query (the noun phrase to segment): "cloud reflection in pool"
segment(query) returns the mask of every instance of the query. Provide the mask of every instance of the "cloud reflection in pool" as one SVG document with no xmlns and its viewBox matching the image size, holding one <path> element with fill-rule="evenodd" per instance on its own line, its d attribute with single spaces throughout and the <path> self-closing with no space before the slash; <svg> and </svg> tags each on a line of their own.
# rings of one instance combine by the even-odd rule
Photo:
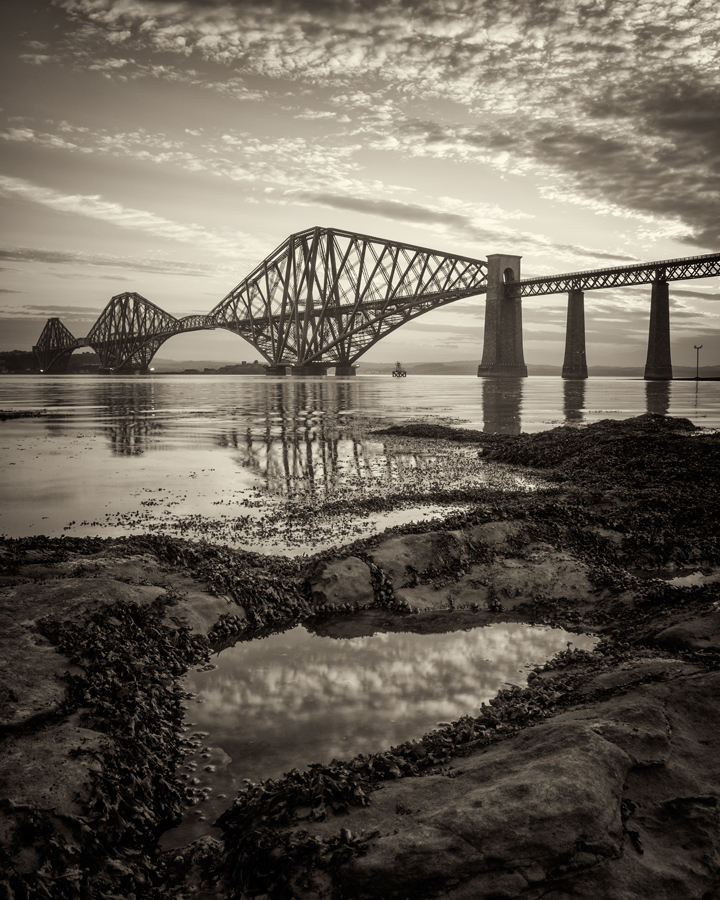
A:
<svg viewBox="0 0 720 900">
<path fill-rule="evenodd" d="M 195 774 L 201 784 L 232 795 L 245 777 L 254 781 L 278 777 L 295 767 L 382 750 L 432 730 L 438 723 L 476 714 L 481 702 L 489 699 L 507 682 L 525 684 L 525 666 L 540 664 L 572 642 L 575 647 L 590 648 L 596 639 L 559 630 L 516 623 L 503 623 L 464 631 L 428 634 L 386 632 L 352 639 L 337 639 L 315 635 L 299 626 L 284 633 L 235 645 L 215 657 L 216 670 L 190 672 L 185 687 L 196 694 L 199 704 L 192 703 L 188 714 L 194 723 L 192 730 L 208 731 L 206 757 L 197 756 Z M 228 804 L 210 799 L 201 809 L 211 820 Z M 204 772 L 205 761 L 216 765 L 211 776 Z"/>
</svg>

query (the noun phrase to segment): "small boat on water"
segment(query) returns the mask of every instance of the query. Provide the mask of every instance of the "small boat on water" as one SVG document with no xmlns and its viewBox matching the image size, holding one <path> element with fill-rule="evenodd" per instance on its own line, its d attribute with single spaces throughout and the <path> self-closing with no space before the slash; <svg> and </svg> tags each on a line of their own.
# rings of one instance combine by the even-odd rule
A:
<svg viewBox="0 0 720 900">
<path fill-rule="evenodd" d="M 407 373 L 402 367 L 400 362 L 396 362 L 396 366 L 392 373 L 392 377 L 406 377 Z"/>
</svg>

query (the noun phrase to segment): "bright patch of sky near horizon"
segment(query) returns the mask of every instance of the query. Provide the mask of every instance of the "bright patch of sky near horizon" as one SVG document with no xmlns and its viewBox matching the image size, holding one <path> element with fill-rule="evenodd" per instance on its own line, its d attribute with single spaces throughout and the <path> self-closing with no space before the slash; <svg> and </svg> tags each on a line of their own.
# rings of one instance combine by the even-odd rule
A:
<svg viewBox="0 0 720 900">
<path fill-rule="evenodd" d="M 48 316 L 58 315 L 75 335 L 83 337 L 112 294 L 135 290 L 176 316 L 207 311 L 289 234 L 319 224 L 478 257 L 495 252 L 522 253 L 524 276 L 720 251 L 720 89 L 719 8 L 715 0 L 546 0 L 276 0 L 221 2 L 214 0 L 4 0 L 1 63 L 5 90 L 0 106 L 0 204 L 0 349 L 30 349 Z M 366 361 L 480 359 L 484 301 L 458 302 L 407 324 L 366 353 Z M 598 292 L 585 298 L 589 364 L 644 364 L 650 288 Z M 720 282 L 710 278 L 671 286 L 674 363 L 695 363 L 693 344 L 703 343 L 703 364 L 720 362 Z M 561 364 L 567 301 L 560 295 L 524 304 L 527 363 Z M 178 358 L 252 358 L 254 350 L 229 334 L 199 333 L 165 343 L 159 355 Z"/>
</svg>

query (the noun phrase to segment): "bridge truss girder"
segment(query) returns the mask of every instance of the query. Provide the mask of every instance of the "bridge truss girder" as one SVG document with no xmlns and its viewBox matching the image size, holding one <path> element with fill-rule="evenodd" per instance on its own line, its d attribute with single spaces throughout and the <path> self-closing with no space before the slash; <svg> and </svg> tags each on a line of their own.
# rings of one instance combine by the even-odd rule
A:
<svg viewBox="0 0 720 900">
<path fill-rule="evenodd" d="M 112 297 L 87 336 L 87 342 L 100 357 L 102 368 L 119 372 L 146 369 L 160 346 L 170 337 L 184 330 L 177 319 L 137 293 L 128 292 Z"/>
<path fill-rule="evenodd" d="M 579 291 L 647 284 L 655 282 L 667 282 L 716 276 L 720 275 L 720 253 L 711 254 L 639 264 L 622 267 L 614 267 L 522 280 L 505 286 L 509 295 L 526 297 L 568 292 L 572 290 Z"/>
<path fill-rule="evenodd" d="M 459 299 L 483 293 L 486 287 L 487 262 L 443 253 L 428 249 L 338 230 L 316 227 L 290 236 L 213 309 L 210 314 L 217 326 L 233 331 L 252 343 L 269 363 L 303 365 L 315 362 L 352 364 L 373 344 L 401 325 L 423 313 Z"/>
<path fill-rule="evenodd" d="M 76 339 L 58 317 L 48 319 L 37 343 L 33 348 L 41 371 L 45 373 L 62 374 L 67 370 L 69 359 L 75 349 L 85 345 L 84 341 Z"/>
</svg>

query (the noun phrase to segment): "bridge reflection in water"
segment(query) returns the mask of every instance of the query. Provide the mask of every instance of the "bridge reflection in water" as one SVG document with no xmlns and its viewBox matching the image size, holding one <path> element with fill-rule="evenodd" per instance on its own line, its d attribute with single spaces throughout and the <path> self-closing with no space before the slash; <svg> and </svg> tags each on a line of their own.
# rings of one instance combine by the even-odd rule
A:
<svg viewBox="0 0 720 900">
<path fill-rule="evenodd" d="M 372 470 L 370 460 L 384 453 L 383 443 L 360 436 L 358 423 L 352 413 L 360 404 L 360 391 L 356 383 L 328 383 L 318 380 L 269 383 L 255 400 L 254 407 L 237 426 L 227 428 L 215 437 L 219 446 L 237 451 L 236 457 L 241 466 L 253 470 L 271 493 L 286 496 L 308 493 L 329 492 L 336 489 L 341 480 L 364 480 Z"/>
<path fill-rule="evenodd" d="M 111 383 L 106 382 L 98 393 L 99 403 L 107 409 L 106 434 L 113 453 L 128 456 L 141 454 L 150 448 L 157 449 L 168 449 L 169 442 L 163 439 L 166 433 L 164 421 L 157 412 L 156 386 L 150 381 L 144 382 L 137 380 L 125 384 L 122 392 L 113 391 Z"/>
<path fill-rule="evenodd" d="M 364 493 L 381 494 L 384 485 L 432 491 L 439 485 L 439 457 L 430 444 L 421 451 L 407 451 L 371 432 L 397 420 L 390 409 L 369 408 L 364 380 L 291 379 L 274 382 L 265 379 L 237 380 L 237 389 L 222 397 L 213 409 L 210 379 L 195 393 L 186 381 L 187 396 L 182 394 L 182 382 L 150 379 L 102 379 L 93 384 L 89 404 L 113 455 L 135 457 L 155 451 L 229 449 L 238 467 L 255 476 L 252 482 L 274 496 L 289 498 L 302 495 L 340 498 Z M 485 379 L 477 392 L 477 415 L 482 417 L 485 433 L 520 434 L 523 385 L 522 379 Z M 47 426 L 60 434 L 78 426 L 70 421 L 50 422 Z M 433 411 L 453 415 L 452 407 Z M 408 414 L 401 406 L 398 410 L 401 417 Z M 235 400 L 235 405 L 227 405 L 228 396 Z"/>
<path fill-rule="evenodd" d="M 490 433 L 514 435 L 521 433 L 521 414 L 524 380 L 520 378 L 491 379 L 485 378 L 482 385 L 483 432 Z"/>
<path fill-rule="evenodd" d="M 647 412 L 662 415 L 667 415 L 670 407 L 670 398 L 671 386 L 669 382 L 665 381 L 660 381 L 656 382 L 648 381 L 645 386 L 646 388 L 646 400 Z"/>
<path fill-rule="evenodd" d="M 572 425 L 582 424 L 585 406 L 586 385 L 585 381 L 563 380 L 563 411 L 565 420 L 565 424 Z"/>
<path fill-rule="evenodd" d="M 283 495 L 338 487 L 340 481 L 371 481 L 379 477 L 401 479 L 405 470 L 423 465 L 420 455 L 407 453 L 390 453 L 381 437 L 368 432 L 397 420 L 390 410 L 368 409 L 364 379 L 349 381 L 310 379 L 239 381 L 231 396 L 236 405 L 223 403 L 215 408 L 208 404 L 212 391 L 198 392 L 199 408 L 187 408 L 187 399 L 174 383 L 152 379 L 100 379 L 85 396 L 95 428 L 99 423 L 114 455 L 133 456 L 154 450 L 224 447 L 236 451 L 239 464 L 254 471 L 271 492 Z M 537 403 L 537 399 L 528 397 L 532 383 L 522 378 L 483 379 L 477 392 L 477 416 L 485 433 L 516 435 L 523 431 L 523 402 Z M 561 395 L 547 411 L 547 423 L 577 425 L 598 417 L 587 415 L 588 382 L 563 379 Z M 643 385 L 646 412 L 667 415 L 671 407 L 672 383 L 647 381 Z M 45 423 L 49 434 L 59 435 L 78 427 L 71 410 L 66 418 L 55 415 Z M 438 407 L 432 411 L 452 416 L 454 409 Z M 373 412 L 383 413 L 383 419 L 369 419 Z"/>
</svg>

